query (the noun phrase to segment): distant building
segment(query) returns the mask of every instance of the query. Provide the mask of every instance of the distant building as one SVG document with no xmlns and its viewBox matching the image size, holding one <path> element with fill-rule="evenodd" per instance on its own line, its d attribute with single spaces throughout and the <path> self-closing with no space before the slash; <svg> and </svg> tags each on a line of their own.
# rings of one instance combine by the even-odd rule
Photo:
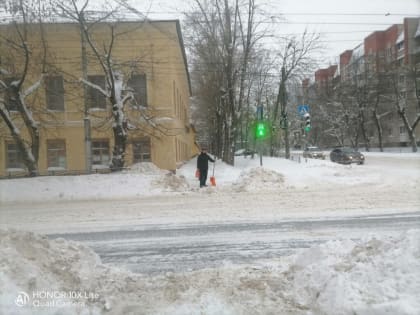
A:
<svg viewBox="0 0 420 315">
<path fill-rule="evenodd" d="M 324 69 L 320 69 L 315 72 L 315 85 L 316 83 L 318 89 L 324 91 L 328 94 L 332 89 L 336 83 L 336 79 L 338 78 L 338 66 L 336 65 L 332 65 L 329 67 Z"/>
<path fill-rule="evenodd" d="M 315 85 L 308 88 L 308 83 L 302 84 L 303 92 L 313 98 L 309 103 L 325 106 L 334 103 L 333 92 L 338 83 L 352 85 L 358 88 L 370 89 L 370 93 L 381 93 L 380 102 L 388 113 L 385 118 L 383 142 L 386 146 L 405 145 L 410 145 L 407 131 L 397 112 L 395 104 L 391 100 L 397 98 L 403 103 L 409 117 L 416 117 L 418 110 L 415 81 L 420 81 L 420 18 L 404 18 L 403 23 L 393 25 L 382 31 L 376 31 L 367 36 L 363 41 L 353 49 L 344 51 L 339 57 L 339 65 L 317 70 L 315 74 Z M 368 131 L 372 146 L 376 144 L 377 139 L 376 128 L 372 121 Z M 396 77 L 394 87 L 389 86 L 390 68 Z M 388 81 L 388 86 L 379 86 L 381 79 L 385 81 L 385 76 Z M 416 128 L 416 138 L 420 141 L 420 127 Z M 367 105 L 371 107 L 370 100 L 366 99 Z M 413 70 L 417 67 L 417 73 Z M 416 88 L 420 89 L 420 83 Z"/>
</svg>

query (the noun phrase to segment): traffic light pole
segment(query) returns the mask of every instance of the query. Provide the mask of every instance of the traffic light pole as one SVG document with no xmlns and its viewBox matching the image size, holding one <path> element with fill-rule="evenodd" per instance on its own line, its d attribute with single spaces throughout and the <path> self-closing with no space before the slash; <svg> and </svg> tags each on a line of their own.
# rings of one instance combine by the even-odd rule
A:
<svg viewBox="0 0 420 315">
<path fill-rule="evenodd" d="M 255 133 L 256 140 L 257 142 L 260 159 L 260 166 L 264 165 L 263 164 L 262 159 L 262 143 L 261 141 L 266 137 L 267 131 L 267 126 L 265 122 L 263 120 L 264 115 L 263 114 L 263 108 L 261 105 L 257 107 L 257 123 Z"/>
</svg>

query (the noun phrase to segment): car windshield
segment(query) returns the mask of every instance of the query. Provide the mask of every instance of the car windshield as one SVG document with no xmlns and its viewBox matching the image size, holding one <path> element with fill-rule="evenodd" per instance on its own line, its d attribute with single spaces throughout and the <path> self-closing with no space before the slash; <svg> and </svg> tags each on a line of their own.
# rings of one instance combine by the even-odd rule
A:
<svg viewBox="0 0 420 315">
<path fill-rule="evenodd" d="M 356 153 L 358 152 L 354 149 L 350 148 L 344 148 L 342 149 L 343 153 L 349 153 L 347 154 L 352 153 Z"/>
<path fill-rule="evenodd" d="M 317 147 L 308 147 L 307 150 L 310 151 L 319 151 L 321 150 Z"/>
</svg>

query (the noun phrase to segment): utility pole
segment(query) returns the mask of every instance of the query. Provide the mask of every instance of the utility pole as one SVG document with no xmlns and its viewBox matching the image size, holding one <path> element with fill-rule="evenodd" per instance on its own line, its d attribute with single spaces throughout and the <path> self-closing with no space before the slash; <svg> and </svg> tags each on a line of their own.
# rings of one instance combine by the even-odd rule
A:
<svg viewBox="0 0 420 315">
<path fill-rule="evenodd" d="M 91 124 L 89 114 L 88 92 L 88 88 L 86 84 L 83 84 L 84 112 L 84 131 L 85 153 L 85 168 L 87 173 L 91 173 L 92 169 L 91 144 Z M 88 73 L 87 66 L 88 68 L 86 37 L 84 29 L 85 23 L 83 12 L 81 14 L 81 23 L 79 23 L 80 27 L 81 37 L 81 50 L 82 72 L 82 76 L 85 81 L 88 77 Z"/>
<path fill-rule="evenodd" d="M 264 117 L 263 112 L 263 108 L 260 104 L 259 106 L 257 106 L 257 115 L 255 130 L 255 138 L 257 142 L 260 160 L 260 166 L 263 166 L 262 153 L 263 148 L 263 144 L 262 141 L 267 138 L 268 132 L 268 127 L 267 123 L 263 120 Z"/>
<path fill-rule="evenodd" d="M 286 109 L 287 96 L 286 95 L 286 79 L 287 81 L 285 67 L 283 66 L 281 70 L 281 81 L 279 94 L 280 98 L 281 110 L 281 125 L 283 125 L 284 132 L 285 148 L 285 154 L 286 159 L 290 159 L 290 154 L 289 133 L 289 124 Z"/>
</svg>

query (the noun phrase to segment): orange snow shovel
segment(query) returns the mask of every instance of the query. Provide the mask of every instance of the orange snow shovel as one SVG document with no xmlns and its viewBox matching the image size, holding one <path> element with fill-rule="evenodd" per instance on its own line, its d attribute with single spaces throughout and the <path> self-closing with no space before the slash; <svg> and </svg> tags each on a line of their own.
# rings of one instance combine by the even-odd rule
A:
<svg viewBox="0 0 420 315">
<path fill-rule="evenodd" d="M 215 161 L 213 164 L 213 168 L 212 177 L 211 175 L 210 180 L 211 186 L 216 186 L 216 181 L 214 176 L 215 166 Z"/>
</svg>

